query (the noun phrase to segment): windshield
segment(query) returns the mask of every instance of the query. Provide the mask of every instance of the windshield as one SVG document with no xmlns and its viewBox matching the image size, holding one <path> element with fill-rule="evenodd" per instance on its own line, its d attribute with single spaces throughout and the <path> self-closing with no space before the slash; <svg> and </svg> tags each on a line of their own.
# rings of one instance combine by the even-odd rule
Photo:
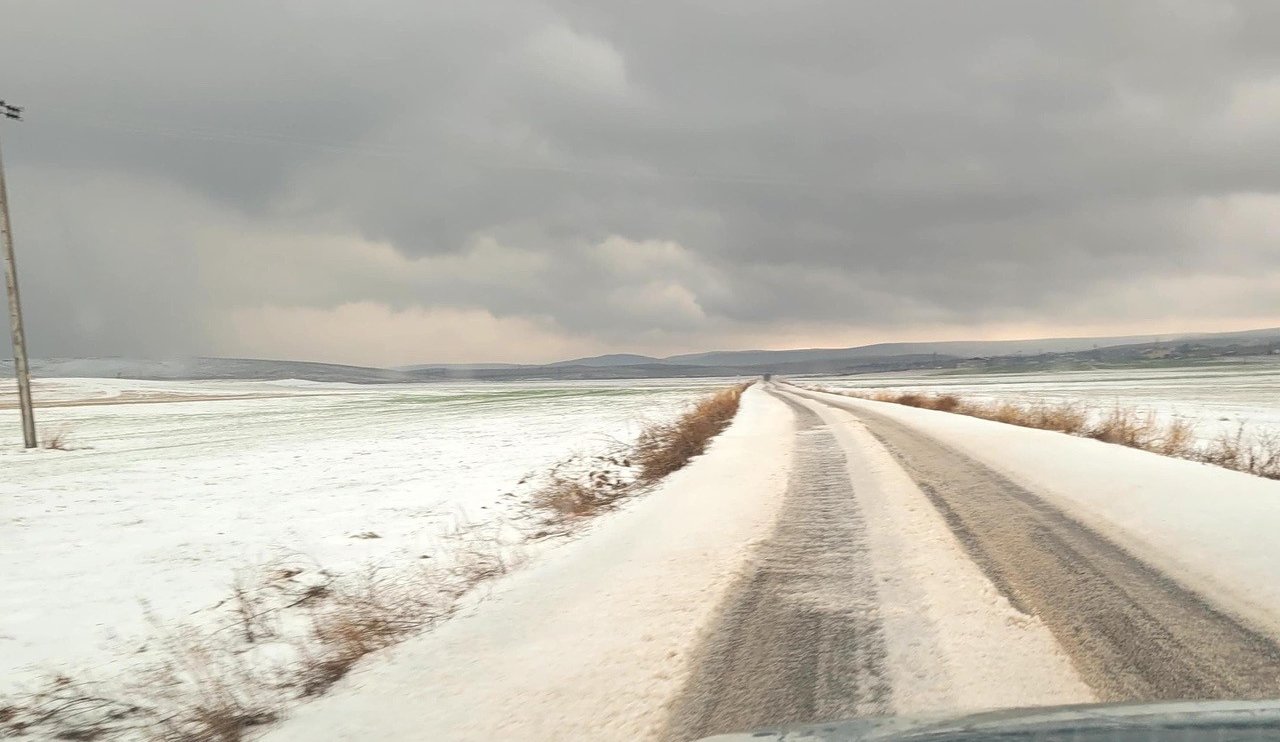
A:
<svg viewBox="0 0 1280 742">
<path fill-rule="evenodd" d="M 1162 725 L 1273 724 L 1280 676 L 1280 5 L 1245 0 L 1148 2 L 716 0 L 632 3 L 544 0 L 216 3 L 122 0 L 113 3 L 7 2 L 0 12 L 0 241 L 9 332 L 0 357 L 0 736 L 46 740 L 695 740 L 717 735 L 1086 734 L 1099 719 L 1153 732 Z"/>
</svg>

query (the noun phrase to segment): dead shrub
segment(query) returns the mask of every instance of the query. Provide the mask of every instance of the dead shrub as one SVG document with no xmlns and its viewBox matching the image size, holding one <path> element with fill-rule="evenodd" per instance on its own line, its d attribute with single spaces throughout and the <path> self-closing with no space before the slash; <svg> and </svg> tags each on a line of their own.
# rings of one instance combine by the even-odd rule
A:
<svg viewBox="0 0 1280 742">
<path fill-rule="evenodd" d="M 244 574 L 237 574 L 232 586 L 232 594 L 230 604 L 236 627 L 245 644 L 253 644 L 263 639 L 274 638 L 279 636 L 278 613 L 265 603 L 260 594 L 249 587 Z"/>
<path fill-rule="evenodd" d="M 304 659 L 300 692 L 304 696 L 320 695 L 349 672 L 360 659 L 376 650 L 389 646 L 400 633 L 382 612 L 368 606 L 349 605 L 327 609 L 313 616 L 313 633 L 321 648 L 316 653 Z"/>
<path fill-rule="evenodd" d="M 1066 402 L 1054 404 L 1040 403 L 1025 405 L 1003 401 L 984 404 L 964 404 L 959 411 L 968 415 L 1028 428 L 1043 429 L 1072 434 L 1080 434 L 1087 428 L 1088 414 L 1084 407 Z"/>
<path fill-rule="evenodd" d="M 1204 462 L 1253 474 L 1272 479 L 1280 479 L 1280 433 L 1274 430 L 1260 431 L 1250 438 L 1246 433 L 1246 426 L 1241 422 L 1233 432 L 1223 432 L 1200 452 L 1199 458 Z"/>
<path fill-rule="evenodd" d="M 185 626 L 169 630 L 154 622 L 164 649 L 162 661 L 148 670 L 132 693 L 145 699 L 152 712 L 145 728 L 151 737 L 163 740 L 203 742 L 240 742 L 251 727 L 267 723 L 278 717 L 275 708 L 279 702 L 268 678 L 229 643 L 212 634 L 206 634 L 193 627 Z"/>
<path fill-rule="evenodd" d="M 727 427 L 737 412 L 742 394 L 748 385 L 744 384 L 720 391 L 703 399 L 673 422 L 649 425 L 640 435 L 635 446 L 634 459 L 638 464 L 640 482 L 651 483 L 683 467 L 694 457 L 703 453 L 710 440 Z"/>
<path fill-rule="evenodd" d="M 1159 425 L 1153 412 L 1142 413 L 1130 408 L 1126 408 L 1116 405 L 1087 432 L 1087 436 L 1104 442 L 1113 443 L 1135 448 L 1150 449 L 1159 436 Z"/>
<path fill-rule="evenodd" d="M 946 412 L 955 412 L 961 405 L 961 400 L 956 396 L 952 394 L 943 394 L 935 397 L 931 400 L 930 409 Z"/>
<path fill-rule="evenodd" d="M 1012 402 L 1002 401 L 988 405 L 983 416 L 989 419 L 1010 424 L 1026 426 L 1029 421 L 1026 410 L 1021 406 Z"/>
<path fill-rule="evenodd" d="M 71 449 L 69 437 L 66 431 L 60 430 L 54 432 L 46 437 L 42 442 L 41 447 L 47 450 L 67 451 Z"/>
<path fill-rule="evenodd" d="M 576 519 L 598 514 L 616 506 L 620 501 L 686 465 L 692 458 L 704 452 L 710 440 L 728 426 L 738 410 L 741 394 L 750 384 L 744 384 L 719 391 L 701 399 L 673 421 L 646 425 L 633 444 L 619 443 L 618 448 L 609 454 L 585 459 L 577 455 L 560 462 L 545 477 L 545 482 L 529 496 L 529 504 L 539 516 L 540 525 L 553 529 L 541 531 L 533 537 L 569 533 Z"/>
<path fill-rule="evenodd" d="M 867 397 L 876 401 L 890 402 L 919 408 L 950 412 L 956 411 L 962 404 L 961 400 L 956 396 L 951 394 L 944 394 L 932 395 L 915 392 L 879 392 Z"/>
<path fill-rule="evenodd" d="M 1193 424 L 1182 418 L 1173 418 L 1161 431 L 1151 447 L 1152 450 L 1163 455 L 1184 458 L 1194 458 L 1196 451 L 1196 430 Z"/>
<path fill-rule="evenodd" d="M 897 395 L 893 401 L 899 404 L 915 407 L 925 407 L 928 399 L 925 395 L 913 392 L 905 392 Z"/>
<path fill-rule="evenodd" d="M 47 686 L 24 699 L 6 702 L 0 709 L 0 736 L 18 736 L 32 733 L 36 737 L 71 740 L 93 740 L 107 738 L 115 734 L 123 724 L 127 729 L 130 718 L 147 711 L 139 706 L 114 698 L 92 684 L 75 681 L 66 676 L 56 676 L 50 680 Z"/>
<path fill-rule="evenodd" d="M 446 567 L 423 567 L 413 571 L 388 570 L 371 567 L 334 588 L 326 599 L 310 609 L 311 640 L 305 643 L 297 685 L 302 696 L 318 696 L 347 674 L 362 657 L 397 643 L 407 636 L 418 632 L 451 615 L 459 598 L 481 582 L 508 573 L 511 565 L 496 542 L 476 540 L 455 554 L 452 564 Z"/>
<path fill-rule="evenodd" d="M 1240 468 L 1245 459 L 1244 451 L 1246 446 L 1244 439 L 1244 425 L 1240 424 L 1233 433 L 1225 431 L 1221 433 L 1201 451 L 1201 460 L 1208 463 L 1227 468 L 1236 469 Z"/>
<path fill-rule="evenodd" d="M 1272 429 L 1262 433 L 1257 434 L 1250 448 L 1249 471 L 1254 474 L 1272 479 L 1280 479 L 1280 433 Z"/>
<path fill-rule="evenodd" d="M 1034 427 L 1076 435 L 1081 434 L 1088 426 L 1089 416 L 1087 410 L 1080 405 L 1069 402 L 1062 402 L 1055 404 L 1045 404 L 1036 407 L 1034 413 Z"/>
<path fill-rule="evenodd" d="M 621 488 L 610 487 L 606 489 L 565 477 L 553 476 L 550 482 L 535 492 L 531 497 L 531 501 L 534 506 L 561 516 L 580 516 L 594 513 L 613 503 L 622 495 Z"/>
<path fill-rule="evenodd" d="M 452 575 L 463 589 L 467 590 L 479 583 L 505 575 L 513 569 L 515 563 L 523 560 L 518 558 L 514 562 L 499 549 L 486 548 L 468 548 L 460 550 L 455 554 Z"/>
</svg>

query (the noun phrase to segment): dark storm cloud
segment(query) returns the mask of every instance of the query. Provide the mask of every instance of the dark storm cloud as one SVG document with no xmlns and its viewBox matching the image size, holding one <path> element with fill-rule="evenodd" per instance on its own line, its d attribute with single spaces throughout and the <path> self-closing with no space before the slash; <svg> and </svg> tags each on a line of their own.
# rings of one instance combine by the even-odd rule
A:
<svg viewBox="0 0 1280 742">
<path fill-rule="evenodd" d="M 209 352 L 216 326 L 235 312 L 375 303 L 401 312 L 447 308 L 532 320 L 589 348 L 719 346 L 747 336 L 786 343 L 786 327 L 828 328 L 832 341 L 944 325 L 1016 323 L 1052 327 L 1120 320 L 1182 322 L 1209 317 L 1275 317 L 1262 276 L 1280 275 L 1275 239 L 1280 220 L 1280 49 L 1269 34 L 1280 25 L 1280 6 L 1265 2 L 835 2 L 531 3 L 176 3 L 156 1 L 111 4 L 5 2 L 0 40 L 5 96 L 29 104 L 30 122 L 5 131 L 37 353 Z M 1235 276 L 1242 282 L 1224 301 L 1221 287 Z M 1172 286 L 1183 310 L 1170 312 Z"/>
</svg>

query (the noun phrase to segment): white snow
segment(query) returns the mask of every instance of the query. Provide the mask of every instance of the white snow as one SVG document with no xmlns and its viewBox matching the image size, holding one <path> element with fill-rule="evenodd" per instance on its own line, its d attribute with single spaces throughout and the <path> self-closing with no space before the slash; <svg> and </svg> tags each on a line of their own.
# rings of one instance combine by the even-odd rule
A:
<svg viewBox="0 0 1280 742">
<path fill-rule="evenodd" d="M 864 514 L 887 652 L 886 664 L 892 689 L 893 714 L 915 714 L 1093 702 L 1095 698 L 1043 622 L 1012 607 L 970 558 L 934 506 L 880 442 L 851 413 L 796 398 L 822 416 L 844 449 L 854 493 Z"/>
<path fill-rule="evenodd" d="M 709 622 L 723 592 L 744 567 L 753 543 L 767 536 L 786 488 L 794 418 L 785 405 L 753 387 L 745 393 L 738 417 L 701 458 L 670 477 L 654 492 L 600 522 L 590 534 L 549 554 L 541 565 L 510 575 L 479 608 L 395 649 L 382 661 L 366 662 L 328 696 L 297 709 L 295 717 L 266 735 L 267 740 L 417 740 L 564 739 L 627 740 L 651 738 L 663 720 L 665 704 L 681 686 L 701 631 Z"/>
<path fill-rule="evenodd" d="M 1209 442 L 1224 434 L 1234 434 L 1243 425 L 1246 440 L 1265 431 L 1280 431 L 1280 362 L 1267 360 L 1245 363 L 1219 363 L 1187 368 L 1133 369 L 1020 373 L 914 373 L 904 372 L 842 377 L 810 377 L 799 382 L 808 387 L 818 386 L 835 390 L 868 389 L 954 394 L 974 401 L 1012 401 L 1022 403 L 1073 402 L 1099 415 L 1117 406 L 1155 413 L 1159 419 L 1181 418 L 1195 425 L 1198 439 Z"/>
<path fill-rule="evenodd" d="M 953 414 L 832 395 L 820 395 L 842 406 L 871 409 L 900 421 L 988 465 L 1035 492 L 1050 498 L 1067 512 L 1219 604 L 1256 623 L 1280 632 L 1280 556 L 1276 547 L 1280 526 L 1280 482 L 1211 466 L 1054 432 L 1029 429 Z"/>
<path fill-rule="evenodd" d="M 77 450 L 22 452 L 11 398 L 0 397 L 0 563 L 8 589 L 0 594 L 0 667 L 14 680 L 34 667 L 111 668 L 147 634 L 141 600 L 162 618 L 187 619 L 226 597 L 235 572 L 292 552 L 339 571 L 371 560 L 404 563 L 441 549 L 440 534 L 456 522 L 497 523 L 512 515 L 519 480 L 579 450 L 589 452 L 634 435 L 641 419 L 670 415 L 693 396 L 725 380 L 366 386 L 295 382 L 164 382 L 42 380 L 37 398 L 70 405 L 38 410 L 42 430 L 66 429 Z M 360 664 L 330 695 L 298 709 L 269 739 L 632 739 L 653 736 L 688 672 L 690 659 L 723 593 L 772 527 L 790 466 L 793 423 L 788 407 L 753 386 L 735 422 L 700 459 L 574 541 L 543 554 L 535 564 L 493 584 L 491 594 L 435 630 Z M 1080 438 L 925 410 L 827 395 L 836 404 L 890 415 L 997 469 L 1222 605 L 1280 631 L 1280 563 L 1273 544 L 1280 529 L 1280 482 Z M 846 450 L 856 494 L 866 509 L 897 713 L 1085 701 L 1092 698 L 1040 622 L 1010 607 L 966 556 L 934 509 L 880 443 L 846 412 L 821 410 Z M 1201 381 L 1196 374 L 1037 380 L 1039 385 L 1076 385 L 1062 394 L 1107 404 L 1139 398 L 1146 382 L 1163 384 L 1180 408 L 1209 421 L 1232 405 L 1242 414 L 1271 413 L 1273 379 L 1230 370 Z"/>
<path fill-rule="evenodd" d="M 0 592 L 0 668 L 6 684 L 34 682 L 36 674 L 64 669 L 76 677 L 105 677 L 144 657 L 136 652 L 152 632 L 143 604 L 163 623 L 197 620 L 201 611 L 227 598 L 236 573 L 282 557 L 340 572 L 367 562 L 410 563 L 443 547 L 440 535 L 462 522 L 481 526 L 510 517 L 519 480 L 577 451 L 589 452 L 634 435 L 643 420 L 666 417 L 707 388 L 724 387 L 726 380 L 499 384 L 465 383 L 366 386 L 304 382 L 154 382 L 108 379 L 39 380 L 36 400 L 71 405 L 36 409 L 41 433 L 64 430 L 75 451 L 22 451 L 11 379 L 0 397 L 0 570 L 7 588 Z"/>
</svg>

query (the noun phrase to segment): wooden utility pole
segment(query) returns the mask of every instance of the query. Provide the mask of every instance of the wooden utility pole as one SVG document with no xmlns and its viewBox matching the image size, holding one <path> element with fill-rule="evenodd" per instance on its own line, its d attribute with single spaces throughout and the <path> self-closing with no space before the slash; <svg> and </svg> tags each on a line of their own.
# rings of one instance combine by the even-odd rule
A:
<svg viewBox="0 0 1280 742">
<path fill-rule="evenodd" d="M 3 244 L 6 283 L 15 368 L 22 421 L 24 445 L 28 449 L 38 447 L 32 405 L 28 358 L 26 351 L 17 274 L 2 157 L 0 159 L 0 240 Z M 0 99 L 0 114 L 9 119 L 21 120 L 21 108 L 9 105 Z"/>
</svg>

